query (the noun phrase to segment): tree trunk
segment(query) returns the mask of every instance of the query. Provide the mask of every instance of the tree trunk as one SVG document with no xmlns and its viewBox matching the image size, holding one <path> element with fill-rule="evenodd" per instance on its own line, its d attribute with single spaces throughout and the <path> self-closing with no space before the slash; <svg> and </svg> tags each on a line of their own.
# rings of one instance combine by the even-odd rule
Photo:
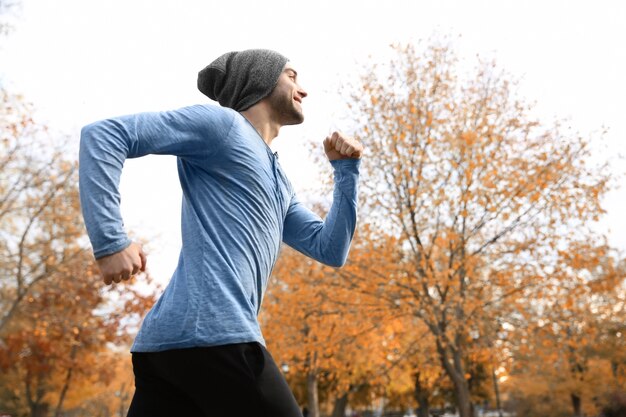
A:
<svg viewBox="0 0 626 417">
<path fill-rule="evenodd" d="M 24 295 L 18 294 L 15 300 L 12 302 L 10 307 L 9 307 L 7 312 L 1 317 L 0 318 L 0 331 L 4 328 L 17 310 L 17 308 L 20 302 Z"/>
<path fill-rule="evenodd" d="M 56 416 L 54 417 L 61 417 L 61 412 L 65 397 L 69 388 L 70 383 L 73 371 L 73 366 L 71 366 L 68 370 L 67 372 L 65 381 L 58 400 L 54 415 Z"/>
<path fill-rule="evenodd" d="M 49 405 L 48 403 L 44 403 L 40 402 L 40 403 L 33 404 L 31 408 L 31 417 L 48 417 Z"/>
<path fill-rule="evenodd" d="M 27 373 L 25 381 L 26 394 L 26 398 L 30 411 L 31 417 L 48 417 L 49 404 L 43 401 L 46 391 L 43 383 L 39 380 L 34 381 L 36 385 L 33 390 L 32 382 L 33 383 L 30 373 Z"/>
<path fill-rule="evenodd" d="M 74 368 L 74 363 L 68 369 L 66 375 L 65 381 L 59 397 L 54 415 L 57 417 L 61 417 L 61 413 L 66 394 L 69 389 Z M 71 351 L 70 356 L 71 362 L 75 359 L 77 351 L 77 345 L 73 345 Z"/>
<path fill-rule="evenodd" d="M 309 417 L 320 417 L 319 408 L 318 387 L 317 372 L 311 369 L 307 375 L 307 393 Z"/>
<path fill-rule="evenodd" d="M 417 417 L 430 417 L 429 392 L 421 386 L 420 375 L 419 371 L 415 373 L 415 385 L 414 394 L 416 401 L 418 405 L 417 412 Z"/>
<path fill-rule="evenodd" d="M 450 347 L 444 347 L 440 339 L 436 343 L 442 365 L 447 374 L 453 382 L 457 399 L 457 405 L 459 413 L 459 417 L 473 417 L 473 407 L 471 401 L 471 397 L 468 383 L 465 377 L 465 372 L 460 351 L 457 349 L 453 351 Z"/>
<path fill-rule="evenodd" d="M 574 417 L 583 417 L 582 410 L 582 401 L 581 397 L 577 395 L 572 393 L 573 394 L 570 394 L 572 402 L 572 404 L 574 412 Z"/>
<path fill-rule="evenodd" d="M 459 417 L 473 417 L 473 407 L 467 383 L 462 384 L 455 384 L 455 389 L 457 397 L 457 404 L 459 411 Z"/>
<path fill-rule="evenodd" d="M 335 401 L 331 417 L 345 417 L 347 405 L 348 405 L 348 393 L 344 393 L 343 395 L 335 399 Z"/>
<path fill-rule="evenodd" d="M 493 379 L 494 387 L 495 394 L 496 408 L 498 412 L 499 417 L 503 417 L 499 388 L 498 380 L 497 377 L 495 367 L 494 367 L 492 371 L 492 375 Z"/>
</svg>

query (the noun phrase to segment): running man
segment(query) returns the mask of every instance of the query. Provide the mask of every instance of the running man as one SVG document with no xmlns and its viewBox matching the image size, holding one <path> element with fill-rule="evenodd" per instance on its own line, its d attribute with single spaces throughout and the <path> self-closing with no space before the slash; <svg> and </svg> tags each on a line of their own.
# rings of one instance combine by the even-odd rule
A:
<svg viewBox="0 0 626 417">
<path fill-rule="evenodd" d="M 136 389 L 129 411 L 129 417 L 193 416 L 220 417 L 299 417 L 303 416 L 282 374 L 267 351 L 257 318 L 266 287 L 282 242 L 320 262 L 337 267 L 344 265 L 356 225 L 358 168 L 364 147 L 356 140 L 336 131 L 322 142 L 334 173 L 333 205 L 324 220 L 301 204 L 270 146 L 282 126 L 303 123 L 302 100 L 308 95 L 298 83 L 296 71 L 284 56 L 271 50 L 257 49 L 225 53 L 198 73 L 198 89 L 220 105 L 196 105 L 166 112 L 143 113 L 104 120 L 85 126 L 81 133 L 80 162 L 80 196 L 85 223 L 104 282 L 108 285 L 126 280 L 146 268 L 146 257 L 140 245 L 128 239 L 120 212 L 119 182 L 125 160 L 151 154 L 175 155 L 182 189 L 182 246 L 178 264 L 165 291 L 146 316 L 131 349 Z"/>
</svg>

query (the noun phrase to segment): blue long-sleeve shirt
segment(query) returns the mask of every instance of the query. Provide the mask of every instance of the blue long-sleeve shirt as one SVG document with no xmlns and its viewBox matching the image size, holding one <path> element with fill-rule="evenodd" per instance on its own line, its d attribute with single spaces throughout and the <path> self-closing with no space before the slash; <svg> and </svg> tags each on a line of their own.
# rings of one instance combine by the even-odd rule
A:
<svg viewBox="0 0 626 417">
<path fill-rule="evenodd" d="M 104 120 L 84 127 L 81 133 L 80 162 L 80 192 L 83 215 L 96 259 L 115 253 L 129 246 L 130 241 L 124 229 L 119 207 L 120 199 L 118 188 L 124 160 L 151 154 L 177 155 L 178 172 L 183 192 L 182 211 L 182 247 L 178 264 L 166 289 L 145 318 L 131 351 L 140 352 L 257 341 L 264 344 L 257 317 L 269 277 L 279 252 L 281 240 L 297 250 L 323 263 L 338 267 L 345 263 L 356 223 L 356 209 L 359 160 L 352 159 L 332 161 L 335 184 L 331 209 L 324 220 L 303 206 L 298 200 L 275 155 L 248 121 L 240 114 L 230 109 L 211 105 L 198 105 L 167 112 L 143 113 Z"/>
</svg>

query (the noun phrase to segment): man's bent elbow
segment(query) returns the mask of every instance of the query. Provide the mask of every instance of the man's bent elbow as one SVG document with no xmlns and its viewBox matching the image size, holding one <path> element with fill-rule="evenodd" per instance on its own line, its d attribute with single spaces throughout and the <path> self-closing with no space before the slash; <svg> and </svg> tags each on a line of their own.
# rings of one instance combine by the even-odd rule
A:
<svg viewBox="0 0 626 417">
<path fill-rule="evenodd" d="M 336 268 L 340 268 L 344 266 L 346 264 L 347 260 L 347 256 L 343 256 L 345 257 L 340 257 L 328 259 L 325 263 L 328 267 L 329 266 Z"/>
<path fill-rule="evenodd" d="M 348 258 L 349 251 L 349 247 L 338 247 L 329 245 L 321 255 L 321 259 L 319 261 L 328 266 L 339 268 L 343 267 L 346 263 Z"/>
</svg>

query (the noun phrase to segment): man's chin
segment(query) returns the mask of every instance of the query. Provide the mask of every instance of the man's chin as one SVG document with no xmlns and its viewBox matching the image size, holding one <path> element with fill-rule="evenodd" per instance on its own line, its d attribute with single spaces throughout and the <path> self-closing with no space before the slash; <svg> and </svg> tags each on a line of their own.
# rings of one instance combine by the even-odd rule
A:
<svg viewBox="0 0 626 417">
<path fill-rule="evenodd" d="M 304 115 L 301 113 L 293 113 L 287 120 L 284 124 L 285 125 L 297 125 L 303 123 L 304 119 Z"/>
</svg>

